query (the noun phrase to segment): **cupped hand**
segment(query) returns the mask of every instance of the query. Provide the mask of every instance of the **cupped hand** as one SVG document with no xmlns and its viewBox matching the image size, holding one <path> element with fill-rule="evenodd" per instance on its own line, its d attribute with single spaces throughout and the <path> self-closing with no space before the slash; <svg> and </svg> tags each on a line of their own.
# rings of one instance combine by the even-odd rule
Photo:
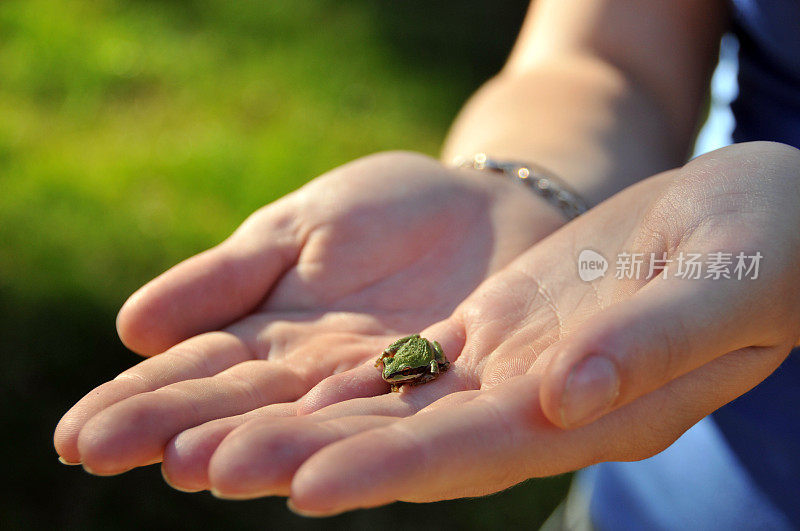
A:
<svg viewBox="0 0 800 531">
<path fill-rule="evenodd" d="M 244 498 L 273 494 L 290 496 L 290 504 L 301 513 L 323 515 L 400 500 L 421 502 L 492 493 L 532 477 L 562 473 L 601 461 L 643 459 L 664 449 L 700 419 L 758 384 L 780 364 L 800 336 L 800 208 L 800 157 L 796 150 L 775 144 L 752 143 L 717 151 L 629 188 L 553 234 L 487 280 L 448 317 L 423 331 L 424 336 L 440 341 L 453 364 L 440 378 L 423 386 L 366 398 L 382 385 L 377 369 L 366 364 L 327 378 L 292 406 L 272 406 L 250 416 L 219 420 L 183 432 L 170 442 L 163 465 L 170 481 L 179 488 L 207 487 L 221 497 Z M 757 273 L 716 277 L 705 268 L 699 279 L 677 278 L 679 256 L 700 253 L 705 264 L 717 252 L 749 256 L 762 255 Z M 604 277 L 589 282 L 579 279 L 576 260 L 588 248 L 610 261 Z M 642 254 L 641 275 L 616 274 L 620 253 Z M 651 262 L 651 255 L 671 262 Z M 208 484 L 192 483 L 202 476 Z"/>
<path fill-rule="evenodd" d="M 55 447 L 65 463 L 80 463 L 96 474 L 112 474 L 161 460 L 165 445 L 175 434 L 202 423 L 297 399 L 324 378 L 345 371 L 375 357 L 392 337 L 416 331 L 447 316 L 481 281 L 563 223 L 560 214 L 545 202 L 502 178 L 491 174 L 447 168 L 427 157 L 402 152 L 371 156 L 336 169 L 282 199 L 256 212 L 225 242 L 174 267 L 139 290 L 125 303 L 118 317 L 119 336 L 129 348 L 149 358 L 87 394 L 62 419 L 55 432 Z"/>
</svg>

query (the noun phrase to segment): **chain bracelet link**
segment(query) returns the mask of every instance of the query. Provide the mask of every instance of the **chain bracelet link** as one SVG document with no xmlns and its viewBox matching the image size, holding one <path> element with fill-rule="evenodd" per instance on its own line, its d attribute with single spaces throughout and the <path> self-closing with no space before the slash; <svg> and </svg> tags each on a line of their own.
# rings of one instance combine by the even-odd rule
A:
<svg viewBox="0 0 800 531">
<path fill-rule="evenodd" d="M 468 168 L 498 172 L 513 178 L 517 182 L 526 186 L 555 206 L 570 220 L 575 218 L 589 210 L 588 204 L 562 181 L 542 168 L 528 163 L 496 160 L 490 158 L 484 153 L 477 153 L 470 160 L 459 156 L 453 161 L 454 165 L 461 168 Z"/>
</svg>

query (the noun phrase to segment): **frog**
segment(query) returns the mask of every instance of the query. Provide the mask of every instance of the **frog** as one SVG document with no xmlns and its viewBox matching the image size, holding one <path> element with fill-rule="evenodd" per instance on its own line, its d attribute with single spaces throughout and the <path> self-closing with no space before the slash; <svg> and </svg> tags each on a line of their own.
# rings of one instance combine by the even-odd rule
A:
<svg viewBox="0 0 800 531">
<path fill-rule="evenodd" d="M 381 373 L 384 380 L 391 385 L 391 392 L 399 392 L 401 385 L 420 385 L 432 381 L 449 368 L 449 363 L 439 343 L 435 341 L 430 341 L 417 334 L 413 334 L 397 340 L 386 348 L 376 362 L 375 366 L 382 369 Z"/>
</svg>

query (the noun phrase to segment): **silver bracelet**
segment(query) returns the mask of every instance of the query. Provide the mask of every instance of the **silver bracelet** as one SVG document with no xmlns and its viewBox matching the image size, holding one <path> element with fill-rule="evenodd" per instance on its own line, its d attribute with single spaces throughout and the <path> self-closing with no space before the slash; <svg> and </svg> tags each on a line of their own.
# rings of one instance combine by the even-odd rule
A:
<svg viewBox="0 0 800 531">
<path fill-rule="evenodd" d="M 484 153 L 478 153 L 470 160 L 459 156 L 453 161 L 454 165 L 461 168 L 468 168 L 498 172 L 512 177 L 515 181 L 526 186 L 561 210 L 570 221 L 589 210 L 588 204 L 562 181 L 540 167 L 527 163 L 507 161 L 500 161 L 491 159 Z"/>
</svg>

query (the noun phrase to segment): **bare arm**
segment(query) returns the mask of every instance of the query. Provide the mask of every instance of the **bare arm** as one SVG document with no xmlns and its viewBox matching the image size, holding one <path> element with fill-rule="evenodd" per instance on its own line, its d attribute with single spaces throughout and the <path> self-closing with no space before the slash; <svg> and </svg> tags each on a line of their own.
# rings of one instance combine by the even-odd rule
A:
<svg viewBox="0 0 800 531">
<path fill-rule="evenodd" d="M 648 175 L 683 164 L 690 149 L 717 56 L 719 40 L 727 25 L 727 12 L 722 0 L 542 0 L 533 2 L 514 49 L 504 69 L 480 89 L 467 104 L 453 126 L 442 153 L 446 161 L 484 151 L 495 157 L 535 162 L 556 172 L 594 204 Z"/>
</svg>

